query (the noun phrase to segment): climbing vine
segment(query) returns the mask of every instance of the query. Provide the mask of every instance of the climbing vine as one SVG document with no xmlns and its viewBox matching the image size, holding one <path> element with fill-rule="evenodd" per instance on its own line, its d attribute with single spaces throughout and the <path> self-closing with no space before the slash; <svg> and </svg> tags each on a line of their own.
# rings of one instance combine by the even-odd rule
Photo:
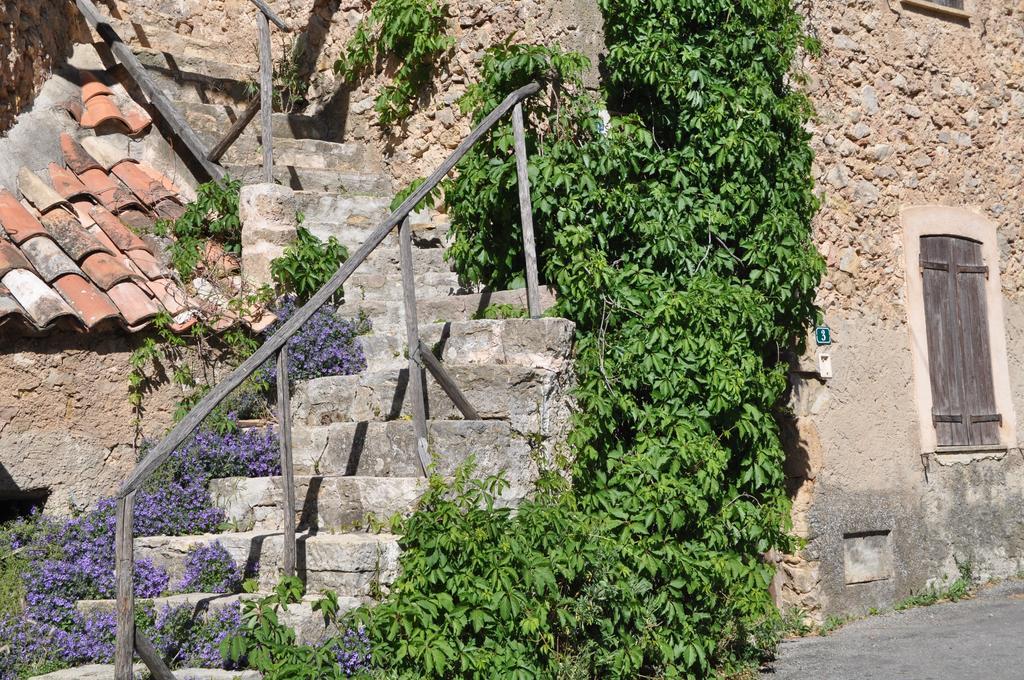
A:
<svg viewBox="0 0 1024 680">
<path fill-rule="evenodd" d="M 767 591 L 774 569 L 764 554 L 792 547 L 777 415 L 786 387 L 785 351 L 798 345 L 817 312 L 812 301 L 824 267 L 812 243 L 810 222 L 818 206 L 812 192 L 808 99 L 790 86 L 794 55 L 801 48 L 813 49 L 789 0 L 601 0 L 608 51 L 604 67 L 607 105 L 591 99 L 580 85 L 584 59 L 544 47 L 498 46 L 484 59 L 482 79 L 463 99 L 477 121 L 514 88 L 539 79 L 548 91 L 527 103 L 531 176 L 542 276 L 559 290 L 558 312 L 577 323 L 578 414 L 572 435 L 571 485 L 561 487 L 547 476 L 537 496 L 514 515 L 490 506 L 498 481 L 476 485 L 459 478 L 453 488 L 433 492 L 404 528 L 403 574 L 379 608 L 360 613 L 374 640 L 374 659 L 398 677 L 703 678 L 747 669 L 771 643 L 776 613 Z M 463 278 L 501 286 L 518 282 L 522 265 L 510 128 L 506 123 L 468 156 L 446 191 L 455 240 L 450 255 Z M 620 113 L 607 124 L 597 112 L 604 106 Z"/>
<path fill-rule="evenodd" d="M 430 80 L 436 66 L 454 45 L 455 39 L 446 34 L 447 5 L 435 0 L 376 0 L 367 16 L 358 26 L 344 53 L 335 63 L 334 70 L 350 84 L 389 58 L 397 59 L 399 64 L 392 77 L 391 83 L 384 86 L 375 101 L 375 109 L 379 115 L 379 124 L 386 126 L 401 122 L 411 114 L 418 98 Z"/>
</svg>

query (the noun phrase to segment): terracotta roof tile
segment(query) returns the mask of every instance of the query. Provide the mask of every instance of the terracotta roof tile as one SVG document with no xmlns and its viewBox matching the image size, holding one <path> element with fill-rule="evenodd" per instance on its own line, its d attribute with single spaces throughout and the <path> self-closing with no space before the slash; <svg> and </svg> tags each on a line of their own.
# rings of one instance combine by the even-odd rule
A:
<svg viewBox="0 0 1024 680">
<path fill-rule="evenodd" d="M 81 276 L 73 274 L 68 274 L 57 279 L 53 284 L 87 327 L 91 329 L 101 322 L 111 319 L 119 319 L 121 313 L 108 296 L 103 293 L 91 283 Z"/>
<path fill-rule="evenodd" d="M 117 284 L 108 290 L 108 294 L 128 323 L 132 326 L 136 326 L 150 320 L 162 310 L 137 284 L 130 282 L 123 282 Z"/>
<path fill-rule="evenodd" d="M 17 269 L 29 269 L 30 265 L 28 261 L 22 253 L 12 244 L 6 240 L 0 239 L 0 277 L 2 277 L 12 270 Z"/>
<path fill-rule="evenodd" d="M 147 213 L 134 208 L 129 208 L 118 212 L 117 216 L 125 226 L 144 232 L 151 230 L 155 223 L 154 218 Z"/>
<path fill-rule="evenodd" d="M 0 188 L 0 224 L 16 245 L 33 236 L 47 233 L 37 219 L 10 193 L 4 189 Z"/>
<path fill-rule="evenodd" d="M 109 290 L 120 282 L 128 281 L 139 276 L 113 256 L 107 253 L 98 252 L 90 255 L 82 261 L 81 267 L 93 282 L 103 290 Z"/>
<path fill-rule="evenodd" d="M 185 208 L 174 199 L 165 199 L 154 206 L 154 210 L 159 218 L 167 220 L 176 220 L 183 216 L 185 212 Z"/>
<path fill-rule="evenodd" d="M 139 249 L 129 249 L 126 252 L 138 268 L 150 279 L 155 279 L 161 277 L 164 273 L 164 269 L 154 255 L 147 250 Z"/>
<path fill-rule="evenodd" d="M 74 203 L 76 198 L 80 200 L 84 197 L 90 197 L 99 200 L 85 186 L 81 181 L 73 172 L 54 163 L 50 163 L 48 168 L 52 184 L 55 191 L 63 197 L 70 200 Z"/>
<path fill-rule="evenodd" d="M 176 195 L 180 195 L 181 191 L 173 182 L 171 179 L 156 169 L 147 164 L 139 163 L 142 170 L 161 183 L 164 188 Z"/>
<path fill-rule="evenodd" d="M 82 147 L 83 146 L 67 133 L 62 133 L 60 141 L 63 155 L 67 167 L 79 176 L 83 173 L 91 169 L 105 170 L 105 168 Z"/>
<path fill-rule="evenodd" d="M 100 95 L 111 95 L 114 93 L 104 84 L 90 71 L 82 71 L 79 73 L 81 86 L 81 100 L 86 103 L 93 97 Z"/>
<path fill-rule="evenodd" d="M 88 200 L 79 199 L 71 201 L 80 223 L 85 227 L 90 228 L 95 225 L 95 221 L 90 214 L 91 210 L 98 204 Z"/>
<path fill-rule="evenodd" d="M 151 125 L 152 119 L 148 112 L 140 105 L 132 101 L 121 102 L 119 106 L 126 125 L 133 136 L 143 131 Z"/>
<path fill-rule="evenodd" d="M 60 276 L 70 274 L 83 275 L 81 270 L 49 236 L 37 236 L 22 243 L 21 252 L 31 263 L 41 278 L 48 283 L 51 283 Z"/>
<path fill-rule="evenodd" d="M 176 195 L 166 190 L 161 183 L 142 170 L 137 163 L 126 161 L 113 166 L 111 172 L 116 176 L 148 206 L 155 206 L 160 202 L 174 197 Z"/>
<path fill-rule="evenodd" d="M 84 147 L 91 156 L 104 166 L 104 168 L 109 171 L 116 165 L 127 160 L 131 160 L 122 150 L 106 139 L 95 136 L 82 138 L 81 142 Z"/>
<path fill-rule="evenodd" d="M 82 263 L 87 256 L 98 253 L 104 253 L 109 254 L 109 249 L 88 232 L 74 216 L 62 210 L 55 210 L 42 217 L 43 225 L 51 237 L 60 245 L 62 249 L 78 263 Z"/>
<path fill-rule="evenodd" d="M 193 304 L 186 293 L 170 278 L 165 277 L 152 280 L 146 283 L 148 288 L 173 317 L 189 309 L 193 308 Z"/>
<path fill-rule="evenodd" d="M 80 122 L 82 116 L 84 112 L 84 107 L 80 98 L 81 97 L 71 97 L 60 103 L 59 106 L 69 113 L 69 114 L 76 122 Z"/>
<path fill-rule="evenodd" d="M 114 121 L 120 124 L 127 129 L 131 127 L 128 121 L 124 118 L 113 97 L 108 95 L 96 95 L 87 101 L 84 106 L 85 108 L 79 124 L 84 128 L 96 128 L 106 123 Z"/>
<path fill-rule="evenodd" d="M 22 167 L 18 174 L 18 187 L 25 199 L 32 203 L 39 212 L 44 214 L 59 207 L 72 208 L 71 204 L 67 201 L 41 178 L 29 169 Z"/>
<path fill-rule="evenodd" d="M 119 219 L 103 206 L 95 206 L 90 211 L 89 215 L 93 220 L 113 242 L 120 249 L 125 251 L 133 249 L 151 250 L 149 246 L 136 234 L 122 223 Z"/>
<path fill-rule="evenodd" d="M 108 175 L 105 170 L 93 168 L 81 173 L 76 173 L 85 186 L 99 199 L 102 204 L 115 213 L 131 208 L 137 208 L 144 211 L 146 209 L 127 188 L 122 185 L 114 178 Z"/>
<path fill-rule="evenodd" d="M 77 319 L 73 311 L 62 298 L 34 274 L 26 269 L 16 269 L 9 272 L 2 277 L 2 282 L 10 291 L 12 296 L 27 312 L 31 320 L 36 326 L 43 328 L 48 326 L 59 318 L 68 316 Z"/>
<path fill-rule="evenodd" d="M 11 295 L 8 289 L 4 286 L 0 285 L 0 328 L 8 324 L 13 321 L 30 321 L 28 314 L 17 302 Z"/>
</svg>

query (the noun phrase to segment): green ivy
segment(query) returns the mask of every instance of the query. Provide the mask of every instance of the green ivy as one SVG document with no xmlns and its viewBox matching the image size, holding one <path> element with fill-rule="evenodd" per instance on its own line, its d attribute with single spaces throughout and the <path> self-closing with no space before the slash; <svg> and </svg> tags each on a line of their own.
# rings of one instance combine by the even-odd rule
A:
<svg viewBox="0 0 1024 680">
<path fill-rule="evenodd" d="M 156 233 L 173 237 L 168 249 L 171 264 L 186 281 L 191 277 L 202 258 L 208 241 L 213 241 L 221 245 L 228 254 L 241 255 L 241 222 L 239 216 L 239 194 L 242 181 L 226 178 L 221 185 L 211 181 L 198 186 L 196 200 L 190 203 L 181 217 L 174 221 L 162 221 L 157 223 Z"/>
<path fill-rule="evenodd" d="M 296 240 L 286 248 L 283 254 L 271 262 L 271 273 L 280 294 L 294 293 L 300 303 L 304 303 L 331 279 L 348 256 L 348 250 L 332 236 L 324 243 L 304 227 L 299 226 Z"/>
<path fill-rule="evenodd" d="M 808 99 L 790 87 L 795 51 L 812 45 L 801 32 L 801 20 L 788 0 L 600 0 L 609 51 L 603 67 L 608 107 L 620 113 L 606 125 L 579 82 L 586 60 L 551 48 L 500 45 L 485 56 L 481 81 L 462 100 L 478 121 L 513 89 L 538 79 L 547 91 L 527 102 L 531 183 L 542 277 L 559 290 L 558 312 L 577 324 L 578 413 L 571 436 L 571 488 L 545 488 L 515 514 L 491 507 L 494 488 L 459 481 L 448 491 L 434 491 L 404 528 L 403 573 L 379 608 L 360 613 L 373 632 L 376 660 L 397 678 L 704 678 L 747 670 L 772 643 L 779 618 L 767 592 L 774 568 L 763 555 L 792 547 L 777 415 L 786 389 L 785 351 L 798 346 L 817 314 L 813 300 L 824 267 L 811 239 L 811 220 L 818 206 L 812 192 Z M 519 284 L 523 265 L 510 126 L 505 121 L 468 155 L 445 190 L 455 238 L 450 254 L 462 278 L 499 287 Z"/>
<path fill-rule="evenodd" d="M 455 44 L 455 39 L 445 34 L 448 6 L 436 0 L 376 0 L 367 16 L 358 26 L 344 53 L 334 64 L 335 71 L 351 84 L 370 70 L 377 67 L 388 58 L 396 58 L 400 64 L 393 74 L 391 83 L 383 87 L 375 102 L 381 125 L 392 125 L 402 121 L 410 115 L 425 86 L 429 84 L 435 65 Z"/>
</svg>

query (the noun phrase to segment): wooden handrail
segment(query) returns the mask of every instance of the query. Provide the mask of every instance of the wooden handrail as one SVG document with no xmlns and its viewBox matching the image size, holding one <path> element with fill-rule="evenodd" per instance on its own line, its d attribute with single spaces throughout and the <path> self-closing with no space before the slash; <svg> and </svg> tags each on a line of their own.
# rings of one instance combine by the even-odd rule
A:
<svg viewBox="0 0 1024 680">
<path fill-rule="evenodd" d="M 210 177 L 219 183 L 224 177 L 224 170 L 218 165 L 209 161 L 203 143 L 189 124 L 163 91 L 153 83 L 145 68 L 132 51 L 96 7 L 91 0 L 75 0 L 79 10 L 90 26 L 95 29 L 108 45 L 111 51 L 132 77 L 138 86 L 177 136 L 181 139 L 192 155 Z"/>
<path fill-rule="evenodd" d="M 269 359 L 327 302 L 338 292 L 349 277 L 381 243 L 386 237 L 440 182 L 484 135 L 519 102 L 539 91 L 539 84 L 532 83 L 513 92 L 480 123 L 436 170 L 384 221 L 350 257 L 330 280 L 300 308 L 253 354 L 222 380 L 220 384 L 204 396 L 193 408 L 137 466 L 123 484 L 117 495 L 122 498 L 141 487 L 144 482 L 226 397 Z"/>
<path fill-rule="evenodd" d="M 332 299 L 351 275 L 383 241 L 397 225 L 402 224 L 400 247 L 411 372 L 419 376 L 418 390 L 413 390 L 418 456 L 425 473 L 429 460 L 426 444 L 426 422 L 422 367 L 428 368 L 466 417 L 479 416 L 435 357 L 424 350 L 417 328 L 409 214 L 442 180 L 483 136 L 504 116 L 516 106 L 521 116 L 520 102 L 541 90 L 539 84 L 531 83 L 510 94 L 475 127 L 444 162 L 384 220 L 320 290 L 300 308 L 261 346 L 200 400 L 192 409 L 131 472 L 118 493 L 118 514 L 115 553 L 118 616 L 115 649 L 115 680 L 130 680 L 132 654 L 137 651 L 158 679 L 170 675 L 160 658 L 151 656 L 147 640 L 135 634 L 133 619 L 134 605 L 132 574 L 134 562 L 133 517 L 134 495 L 148 479 L 226 397 L 269 360 L 276 357 L 282 448 L 282 482 L 285 486 L 284 533 L 284 564 L 286 572 L 294 571 L 296 547 L 294 537 L 294 488 L 290 440 L 290 410 L 288 405 L 287 342 L 321 307 Z M 532 247 L 532 241 L 527 240 L 526 247 Z M 525 143 L 522 158 L 525 163 Z"/>
<path fill-rule="evenodd" d="M 275 14 L 263 0 L 250 0 L 254 5 L 261 10 L 262 14 L 282 30 L 286 32 L 292 32 L 292 28 Z"/>
</svg>

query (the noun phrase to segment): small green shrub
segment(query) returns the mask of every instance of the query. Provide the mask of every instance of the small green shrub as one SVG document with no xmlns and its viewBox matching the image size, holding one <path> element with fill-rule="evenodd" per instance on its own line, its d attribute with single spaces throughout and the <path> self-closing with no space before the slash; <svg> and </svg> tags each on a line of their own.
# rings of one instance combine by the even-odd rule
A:
<svg viewBox="0 0 1024 680">
<path fill-rule="evenodd" d="M 331 279 L 348 256 L 348 250 L 332 236 L 324 243 L 304 227 L 299 226 L 297 240 L 286 248 L 283 255 L 271 261 L 271 273 L 280 294 L 295 293 L 299 303 L 304 303 Z"/>
<path fill-rule="evenodd" d="M 477 320 L 484 319 L 494 319 L 498 320 L 505 319 L 514 319 L 527 318 L 529 314 L 527 309 L 516 305 L 500 303 L 496 303 L 487 306 L 473 315 L 473 319 Z"/>
<path fill-rule="evenodd" d="M 242 181 L 225 178 L 222 185 L 212 182 L 201 184 L 197 189 L 197 199 L 187 206 L 184 215 L 173 222 L 163 221 L 157 223 L 157 233 L 174 237 L 168 249 L 171 263 L 185 281 L 191 277 L 203 256 L 206 242 L 213 241 L 221 245 L 228 254 L 239 255 L 241 251 L 241 224 L 239 216 L 239 193 Z"/>
<path fill-rule="evenodd" d="M 954 602 L 971 597 L 974 591 L 973 564 L 969 561 L 957 561 L 958 577 L 946 586 L 945 577 L 941 586 L 930 585 L 922 592 L 911 596 L 897 603 L 893 608 L 897 611 L 902 611 L 913 608 L 933 605 L 942 602 Z"/>
<path fill-rule="evenodd" d="M 431 80 L 435 63 L 447 53 L 456 41 L 445 33 L 448 6 L 436 0 L 377 0 L 372 6 L 369 14 L 358 26 L 344 53 L 334 65 L 335 72 L 351 83 L 374 67 L 390 57 L 396 58 L 400 63 L 389 85 L 384 86 L 374 103 L 381 125 L 391 125 L 401 121 L 410 115 L 422 90 Z"/>
</svg>

